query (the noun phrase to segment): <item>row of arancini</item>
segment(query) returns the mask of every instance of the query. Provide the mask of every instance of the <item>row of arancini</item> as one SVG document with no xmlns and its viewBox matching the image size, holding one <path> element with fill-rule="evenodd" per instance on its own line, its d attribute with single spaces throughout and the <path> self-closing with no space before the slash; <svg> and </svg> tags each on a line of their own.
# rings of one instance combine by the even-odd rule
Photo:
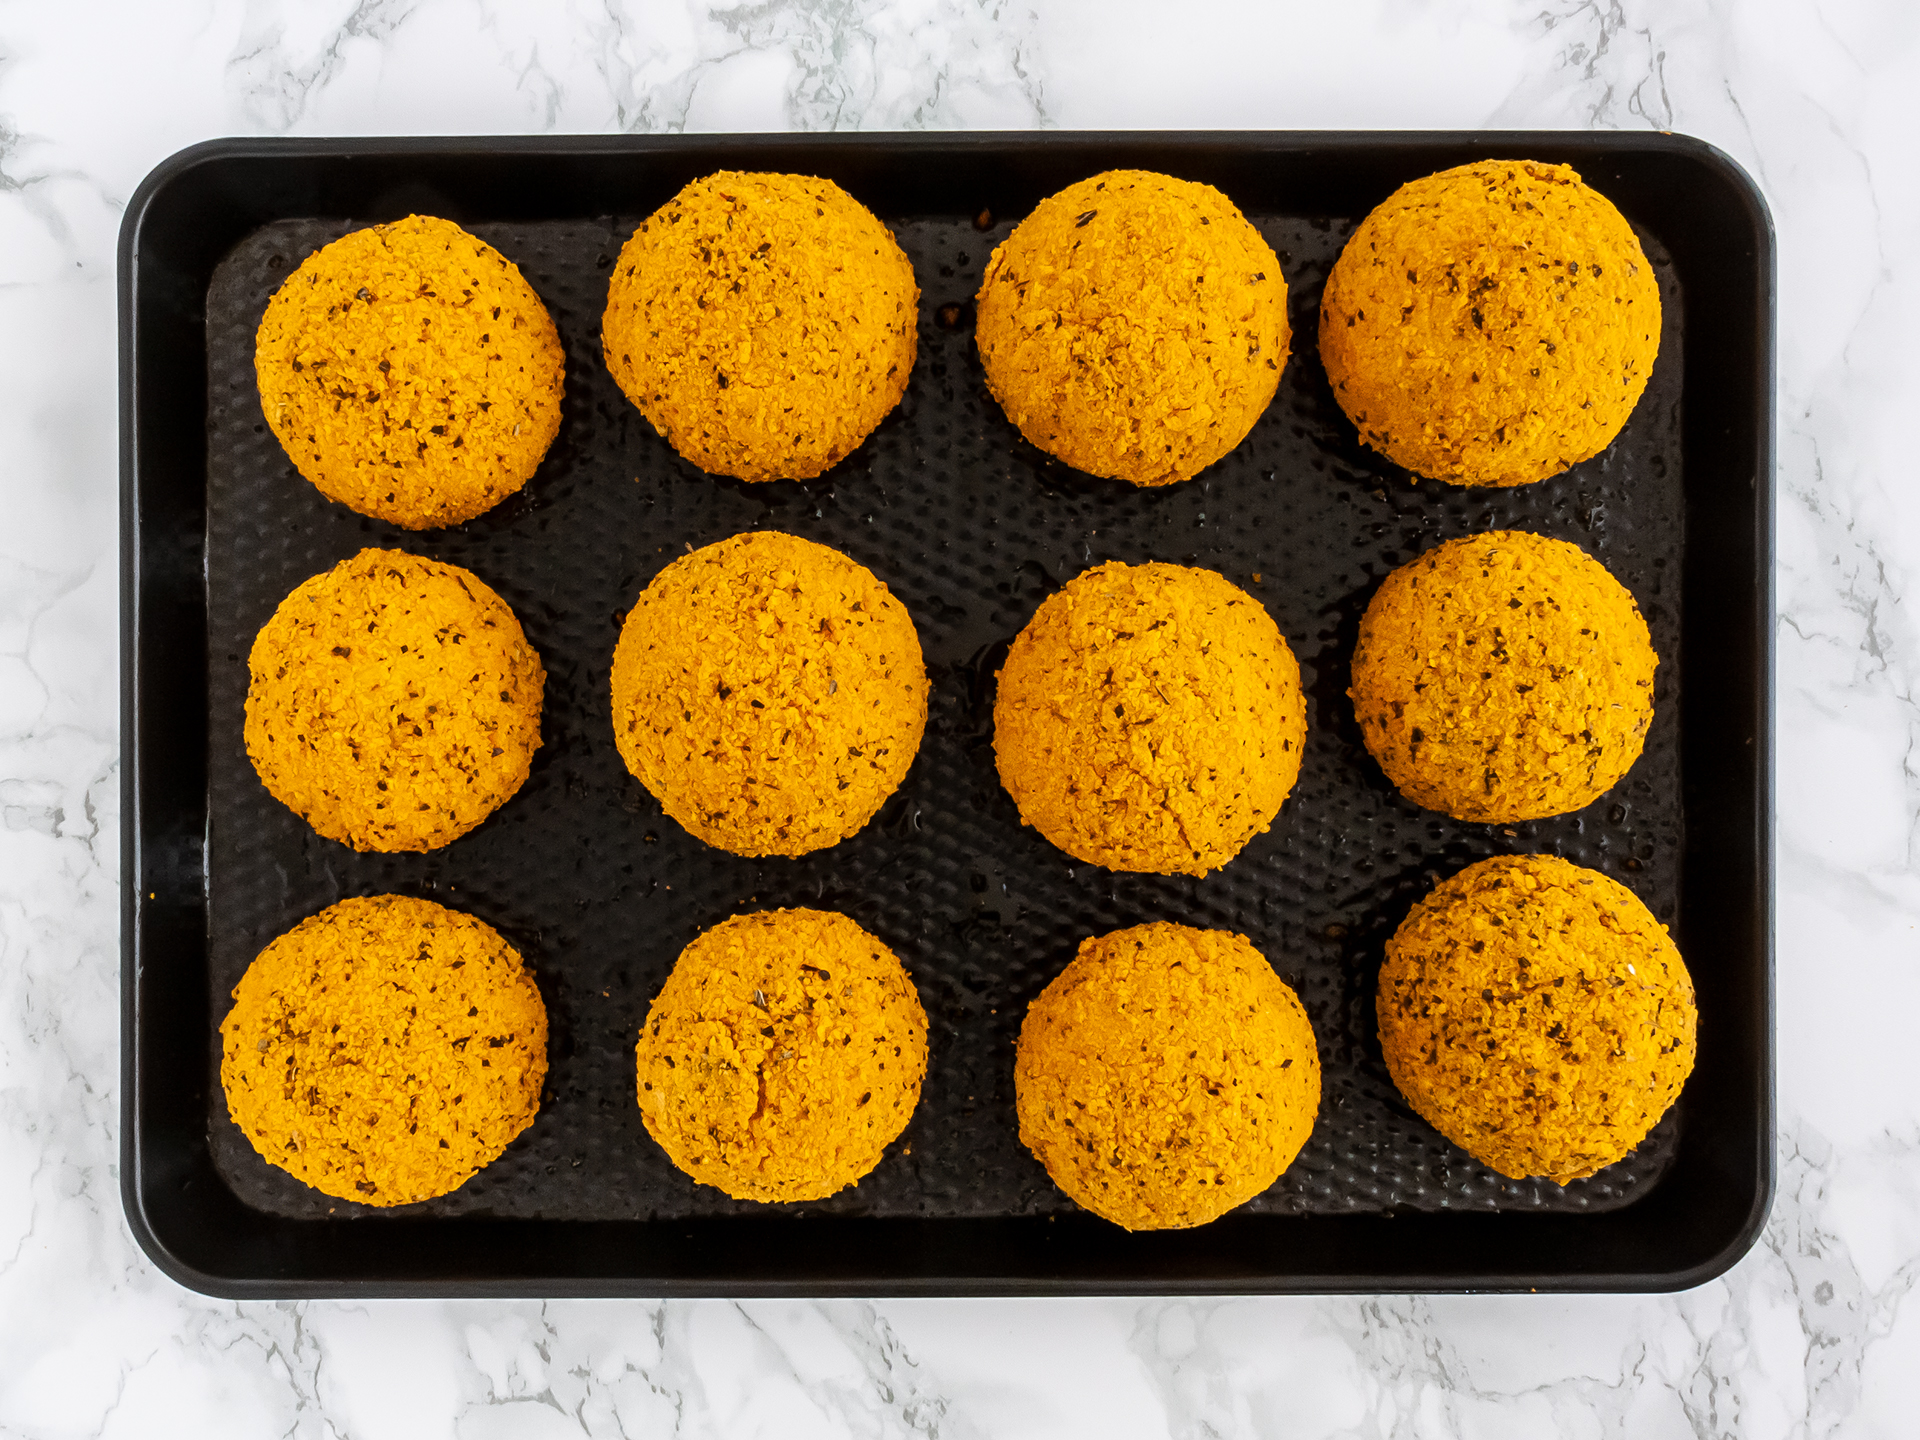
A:
<svg viewBox="0 0 1920 1440">
<path fill-rule="evenodd" d="M 1375 1006 L 1387 1068 L 1415 1110 L 1448 1138 L 1501 1174 L 1569 1182 L 1629 1154 L 1676 1098 L 1693 1062 L 1695 1017 L 1690 979 L 1665 929 L 1616 881 L 1548 855 L 1484 860 L 1435 887 L 1389 940 Z M 518 953 L 483 921 L 424 900 L 389 895 L 341 901 L 270 944 L 244 975 L 223 1025 L 222 1083 L 233 1119 L 264 1158 L 327 1195 L 380 1207 L 413 1203 L 455 1191 L 534 1122 L 547 1069 L 545 1006 Z M 1299 999 L 1244 936 L 1159 922 L 1091 938 L 1026 1011 L 1013 1071 L 1020 1137 L 1069 1198 L 1129 1230 L 1205 1224 L 1268 1189 L 1298 1156 L 1317 1120 L 1322 1078 L 1313 1030 Z M 786 1203 L 826 1198 L 872 1172 L 915 1111 L 928 1062 L 927 1018 L 910 976 L 886 945 L 842 913 L 799 909 L 737 915 L 702 934 L 683 951 L 640 1026 L 635 1089 L 645 1127 L 679 1170 L 738 1199 Z"/>
<path fill-rule="evenodd" d="M 859 832 L 904 779 L 923 739 L 930 688 L 916 628 L 905 607 L 872 571 L 827 546 L 771 531 L 743 533 L 675 559 L 647 585 L 623 620 L 609 687 L 621 757 L 676 822 L 706 843 L 742 856 L 802 856 Z M 1128 872 L 1209 874 L 1270 826 L 1298 776 L 1307 728 L 1298 663 L 1261 602 L 1213 571 L 1174 564 L 1108 562 L 1081 573 L 1043 603 L 1013 642 L 998 678 L 994 715 L 997 767 L 1024 820 L 1077 860 Z M 1464 820 L 1504 824 L 1576 811 L 1606 793 L 1638 759 L 1652 718 L 1656 655 L 1633 597 L 1603 566 L 1570 543 L 1512 530 L 1450 540 L 1390 573 L 1360 623 L 1349 692 L 1366 746 L 1407 799 Z M 294 589 L 251 648 L 244 742 L 265 786 L 324 836 L 366 851 L 430 851 L 468 832 L 521 787 L 539 743 L 545 670 L 509 606 L 471 571 L 401 552 L 369 549 Z"/>
<path fill-rule="evenodd" d="M 1363 220 L 1330 273 L 1320 304 L 1319 349 L 1335 394 L 1366 443 L 1415 473 L 1471 485 L 1518 485 L 1559 473 L 1610 445 L 1642 394 L 1660 344 L 1661 302 L 1653 272 L 1625 218 L 1567 166 L 1489 160 L 1409 182 Z M 1015 425 L 1039 448 L 1092 475 L 1155 486 L 1189 478 L 1239 445 L 1274 396 L 1291 344 L 1285 280 L 1273 248 L 1218 189 L 1150 172 L 1111 170 L 1045 198 L 992 254 L 977 296 L 976 341 L 989 387 Z M 605 362 L 622 389 L 674 449 L 707 472 L 753 480 L 814 477 L 852 452 L 902 398 L 917 352 L 919 294 L 911 263 L 879 220 L 831 181 L 803 176 L 722 172 L 691 183 L 635 229 L 612 268 L 600 335 Z M 256 337 L 256 374 L 265 417 L 300 472 L 332 499 L 409 529 L 456 525 L 489 509 L 528 481 L 559 429 L 565 358 L 551 315 L 510 259 L 447 220 L 413 216 L 354 232 L 310 254 L 270 299 Z"/>
</svg>

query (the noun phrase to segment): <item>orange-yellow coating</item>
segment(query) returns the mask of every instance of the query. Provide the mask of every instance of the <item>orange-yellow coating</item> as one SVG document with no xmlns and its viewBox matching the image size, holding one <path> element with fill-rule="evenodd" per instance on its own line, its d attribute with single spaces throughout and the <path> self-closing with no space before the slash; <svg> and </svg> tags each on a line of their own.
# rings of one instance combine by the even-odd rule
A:
<svg viewBox="0 0 1920 1440">
<path fill-rule="evenodd" d="M 1621 779 L 1639 756 L 1652 718 L 1656 654 L 1633 596 L 1598 562 L 1570 543 L 1516 530 L 1450 540 L 1391 573 L 1364 612 L 1352 664 L 1351 697 L 1366 746 L 1402 794 L 1420 806 L 1470 821 L 1505 823 L 1566 813 L 1587 806 Z"/>
<path fill-rule="evenodd" d="M 545 672 L 509 606 L 470 571 L 397 551 L 369 549 L 296 587 L 259 633 L 252 648 L 244 734 L 247 751 L 266 789 L 323 835 L 361 851 L 422 851 L 440 848 L 472 829 L 521 788 L 538 745 Z"/>
<path fill-rule="evenodd" d="M 375 1206 L 403 1205 L 450 1193 L 499 1155 L 535 1119 L 547 1066 L 547 1017 L 542 999 L 519 954 L 486 923 L 422 899 L 387 895 L 343 900 L 268 944 L 232 991 L 235 1004 L 222 1023 L 221 1079 L 230 1114 L 263 1158 L 327 1195 Z"/>
<path fill-rule="evenodd" d="M 301 474 L 329 497 L 367 515 L 414 530 L 455 525 L 483 513 L 525 485 L 559 430 L 565 358 L 556 328 L 542 302 L 514 264 L 484 242 L 446 220 L 417 215 L 351 233 L 311 254 L 272 296 L 256 336 L 256 376 L 265 418 Z"/>
<path fill-rule="evenodd" d="M 797 175 L 721 172 L 690 183 L 638 227 L 620 251 L 609 286 L 602 336 L 606 364 L 621 388 L 677 453 L 707 472 L 753 481 L 817 476 L 854 450 L 902 398 L 916 355 L 919 293 L 911 264 L 886 226 L 832 181 Z"/>
<path fill-rule="evenodd" d="M 1044 602 L 1014 642 L 998 680 L 994 741 L 999 774 L 1025 821 L 1074 858 L 1120 871 L 1202 875 L 1231 861 L 1254 835 L 1267 831 L 1298 776 L 1307 727 L 1298 664 L 1276 625 L 1260 603 L 1213 571 L 1156 562 L 1134 566 L 1111 561 L 1081 574 Z"/>
<path fill-rule="evenodd" d="M 1510 1179 L 1543 1175 L 1562 1185 L 1622 1159 L 1640 1143 L 1677 1098 L 1695 1060 L 1697 1011 L 1691 978 L 1669 934 L 1632 892 L 1604 875 L 1545 854 L 1483 860 L 1443 882 L 1413 909 L 1388 943 L 1375 1001 L 1383 1051 L 1391 1076 L 1413 1109 L 1451 1141 Z"/>
<path fill-rule="evenodd" d="M 1267 1189 L 1292 1162 L 1313 1130 L 1321 1093 L 1320 1065 L 1311 1024 L 1297 997 L 1244 936 L 1155 922 L 1093 937 L 1029 1008 L 1020 1031 L 1015 1074 L 1020 1137 L 1075 1203 L 1129 1230 L 1182 1228 L 1205 1224 Z"/>
<path fill-rule="evenodd" d="M 738 915 L 701 934 L 682 952 L 641 1028 L 636 1054 L 638 1098 L 645 1126 L 676 1166 L 694 1179 L 744 1201 L 802 1201 L 829 1197 L 869 1173 L 908 1122 L 917 1104 L 928 1056 L 926 1015 L 910 977 L 888 947 L 845 915 L 808 908 Z"/>
<path fill-rule="evenodd" d="M 1403 185 L 1360 224 L 1333 268 L 1320 306 L 1319 349 L 1336 397 L 1368 445 L 1415 474 L 1463 485 L 1512 486 L 1548 478 L 1606 449 L 1624 426 L 1647 384 L 1661 340 L 1661 302 L 1657 282 L 1635 234 L 1611 202 L 1584 184 L 1570 167 L 1526 161 L 1486 161 L 1441 172 Z"/>
<path fill-rule="evenodd" d="M 1274 397 L 1290 345 L 1285 283 L 1275 252 L 1226 196 L 1212 187 L 1151 172 L 1120 170 L 1093 176 L 1044 199 L 991 255 L 977 299 L 976 340 L 990 390 L 1027 440 L 1082 472 L 1150 487 L 1188 479 L 1238 446 Z"/>
<path fill-rule="evenodd" d="M 626 618 L 614 657 L 611 686 L 615 735 L 622 758 L 673 819 L 707 843 L 740 855 L 801 855 L 836 843 L 860 830 L 906 777 L 925 730 L 929 686 L 916 630 L 904 607 L 872 572 L 830 547 L 770 530 L 737 535 L 675 560 L 650 583 Z"/>
</svg>

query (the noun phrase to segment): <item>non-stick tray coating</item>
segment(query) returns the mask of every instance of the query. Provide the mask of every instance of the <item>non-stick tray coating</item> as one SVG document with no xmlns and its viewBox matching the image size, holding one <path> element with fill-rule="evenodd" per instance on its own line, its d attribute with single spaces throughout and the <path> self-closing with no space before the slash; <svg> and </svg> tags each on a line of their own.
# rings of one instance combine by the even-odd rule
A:
<svg viewBox="0 0 1920 1440">
<path fill-rule="evenodd" d="M 1356 444 L 1313 350 L 1320 289 L 1352 225 L 1248 211 L 1282 261 L 1296 343 L 1275 401 L 1242 445 L 1191 483 L 1149 491 L 1075 474 L 1026 446 L 984 387 L 967 305 L 1009 220 L 975 228 L 986 197 L 962 194 L 951 217 L 887 216 L 922 285 L 921 352 L 902 406 L 857 453 L 816 482 L 751 485 L 707 476 L 677 457 L 624 398 L 600 359 L 599 327 L 613 256 L 643 216 L 471 227 L 520 267 L 560 327 L 568 368 L 562 435 L 527 490 L 484 519 L 449 531 L 406 533 L 322 500 L 265 428 L 253 374 L 253 336 L 269 295 L 310 252 L 363 220 L 287 220 L 255 231 L 218 268 L 208 295 L 212 995 L 214 1010 L 271 938 L 344 895 L 403 891 L 472 911 L 514 938 L 537 973 L 549 1005 L 551 1069 L 540 1118 L 501 1159 L 426 1212 L 595 1219 L 734 1213 L 754 1207 L 687 1180 L 646 1135 L 635 1100 L 633 1046 L 640 1021 L 684 943 L 739 909 L 810 904 L 844 910 L 894 947 L 917 981 L 932 1024 L 929 1078 L 903 1140 L 858 1187 L 799 1210 L 936 1217 L 1072 1210 L 1016 1137 L 1012 1048 L 1024 1008 L 1090 934 L 1162 918 L 1245 933 L 1303 998 L 1323 1052 L 1325 1100 L 1309 1146 L 1254 1210 L 1581 1209 L 1626 1204 L 1672 1154 L 1674 1121 L 1618 1166 L 1573 1185 L 1504 1180 L 1444 1141 L 1398 1099 L 1375 1040 L 1371 998 L 1383 940 L 1433 881 L 1489 854 L 1546 851 L 1607 871 L 1673 922 L 1683 824 L 1677 751 L 1681 665 L 1678 569 L 1685 538 L 1679 392 L 1683 303 L 1662 252 L 1643 236 L 1662 282 L 1665 334 L 1648 390 L 1619 440 L 1603 455 L 1545 483 L 1499 491 L 1418 483 Z M 784 530 L 840 549 L 880 574 L 915 617 L 933 682 L 927 738 L 904 787 L 861 835 L 800 860 L 735 858 L 689 837 L 625 771 L 613 742 L 607 679 L 620 619 L 641 588 L 675 555 L 754 527 Z M 1302 663 L 1311 724 L 1301 779 L 1271 832 L 1207 878 L 1125 876 L 1075 862 L 1024 827 L 993 771 L 993 670 L 1038 603 L 1084 567 L 1110 559 L 1174 561 L 1217 569 L 1265 603 Z M 1640 601 L 1661 659 L 1647 750 L 1622 784 L 1581 813 L 1505 828 L 1457 822 L 1399 800 L 1359 743 L 1345 691 L 1357 617 L 1385 573 L 1447 537 L 1509 527 L 1575 541 L 1606 564 Z M 513 606 L 549 671 L 543 746 L 526 787 L 476 832 L 431 855 L 362 855 L 321 837 L 264 791 L 241 745 L 252 637 L 294 585 L 368 545 L 392 546 L 471 568 Z M 215 1163 L 244 1200 L 283 1215 L 385 1214 L 322 1195 L 261 1160 L 229 1117 L 215 1076 L 208 1086 Z"/>
<path fill-rule="evenodd" d="M 192 533 L 146 496 L 194 484 L 136 434 L 129 442 L 130 732 L 135 738 L 129 1004 L 129 1212 L 144 1243 L 187 1282 L 235 1293 L 946 1291 L 1664 1285 L 1722 1267 L 1749 1242 L 1770 1186 L 1770 954 L 1764 933 L 1765 634 L 1757 622 L 1767 510 L 1750 478 L 1771 439 L 1754 375 L 1770 356 L 1770 329 L 1699 255 L 1701 229 L 1660 223 L 1674 173 L 1721 172 L 1690 142 L 1469 138 L 1112 137 L 644 143 L 626 167 L 617 142 L 565 142 L 544 171 L 537 141 L 490 152 L 540 198 L 484 184 L 485 146 L 250 147 L 170 182 L 227 206 L 226 241 L 187 260 L 149 244 L 150 307 L 204 324 L 170 352 L 204 376 L 204 460 Z M 1315 355 L 1318 295 L 1351 227 L 1400 180 L 1484 155 L 1567 159 L 1623 205 L 1656 269 L 1666 314 L 1649 389 L 1614 447 L 1558 478 L 1506 491 L 1418 482 L 1356 442 Z M 1627 883 L 1675 933 L 1702 989 L 1702 1067 L 1667 1120 L 1624 1162 L 1570 1186 L 1499 1178 L 1439 1137 L 1401 1102 L 1383 1067 L 1372 1017 L 1384 940 L 1432 883 L 1489 854 L 1554 852 Z M 613 743 L 607 675 L 623 616 L 647 581 L 685 551 L 754 528 L 783 530 L 841 549 L 883 578 L 915 618 L 933 682 L 927 737 L 903 787 L 858 836 L 800 860 L 736 858 L 693 841 L 625 771 Z M 216 1029 L 235 981 L 270 939 L 345 895 L 421 894 L 488 920 L 527 956 L 550 1008 L 550 1069 L 540 1117 L 503 1157 L 449 1197 L 384 1212 L 321 1196 L 260 1159 L 225 1113 Z M 1083 569 L 1108 559 L 1215 568 L 1264 603 L 1301 661 L 1310 725 L 1301 778 L 1271 830 L 1206 879 L 1120 875 L 1075 862 L 1022 825 L 992 763 L 993 672 L 1039 602 Z M 818 481 L 753 485 L 705 475 L 673 454 L 605 373 L 597 333 L 613 258 L 633 226 L 688 178 L 721 167 L 831 173 L 896 231 L 922 286 L 919 357 L 902 405 L 856 453 Z M 1193 481 L 1152 491 L 1077 474 L 1026 445 L 987 392 L 972 340 L 972 298 L 992 248 L 1041 194 L 1118 163 L 1219 183 L 1276 248 L 1288 284 L 1294 346 L 1275 400 L 1244 443 Z M 1075 1209 L 1017 1140 L 1012 1049 L 1024 1008 L 1090 934 L 1159 918 L 1244 932 L 1302 997 L 1319 1042 L 1326 1087 L 1312 1140 L 1277 1185 L 1223 1222 L 1178 1236 L 1130 1236 Z M 552 312 L 567 350 L 565 414 L 555 446 L 524 492 L 465 527 L 408 533 L 332 505 L 299 477 L 265 424 L 252 376 L 252 335 L 269 295 L 313 249 L 354 228 L 412 211 L 453 217 L 515 261 Z M 1363 749 L 1344 690 L 1360 612 L 1386 572 L 1446 539 L 1505 527 L 1571 540 L 1602 561 L 1638 599 L 1661 659 L 1646 752 L 1616 789 L 1578 814 L 1503 827 L 1463 824 L 1400 800 Z M 472 834 L 428 855 L 363 855 L 321 838 L 263 790 L 241 746 L 248 648 L 291 588 L 366 546 L 391 546 L 471 568 L 512 605 L 548 668 L 543 744 L 524 789 Z M 884 939 L 912 972 L 930 1018 L 931 1064 L 917 1114 L 872 1175 L 829 1201 L 787 1208 L 736 1203 L 676 1172 L 643 1129 L 634 1096 L 633 1041 L 646 1008 L 685 943 L 730 913 L 790 904 L 839 908 Z M 158 623 L 173 604 L 204 637 L 205 669 L 163 674 Z M 131 326 L 128 405 L 164 382 Z M 159 734 L 192 736 L 197 685 L 200 753 L 166 776 Z M 191 995 L 161 992 L 140 947 L 173 953 Z M 1722 370 L 1689 362 L 1700 291 L 1710 347 Z M 1764 232 L 1742 263 L 1772 283 Z M 200 774 L 203 811 L 178 799 Z"/>
</svg>

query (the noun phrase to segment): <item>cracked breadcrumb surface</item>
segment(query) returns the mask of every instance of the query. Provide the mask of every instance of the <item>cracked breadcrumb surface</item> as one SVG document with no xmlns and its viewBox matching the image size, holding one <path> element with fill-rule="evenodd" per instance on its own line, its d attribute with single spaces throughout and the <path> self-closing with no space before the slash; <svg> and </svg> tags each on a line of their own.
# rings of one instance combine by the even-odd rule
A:
<svg viewBox="0 0 1920 1440">
<path fill-rule="evenodd" d="M 911 264 L 886 226 L 831 180 L 787 174 L 720 172 L 689 184 L 639 226 L 622 248 L 611 277 L 602 328 L 606 364 L 620 387 L 676 452 L 705 471 L 751 481 L 816 477 L 854 450 L 893 409 L 904 393 L 916 356 L 919 292 Z"/>
<path fill-rule="evenodd" d="M 685 948 L 648 1012 L 636 1049 L 637 1095 L 645 1126 L 679 1170 L 738 1199 L 768 1202 L 823 1199 L 851 1185 L 874 1169 L 917 1105 L 928 1056 L 926 1015 L 910 977 L 889 948 L 843 913 L 790 908 L 736 916 L 710 928 Z"/>
<path fill-rule="evenodd" d="M 1080 471 L 1150 487 L 1188 479 L 1238 446 L 1273 399 L 1290 347 L 1285 284 L 1274 250 L 1225 195 L 1213 187 L 1151 172 L 1118 169 L 1079 182 L 1043 200 L 993 252 L 977 296 L 976 341 L 990 390 L 1027 440 Z"/>
<path fill-rule="evenodd" d="M 1014 642 L 998 677 L 993 741 L 999 774 L 1025 822 L 1076 859 L 1121 871 L 1202 875 L 1231 861 L 1253 836 L 1267 831 L 1298 776 L 1307 727 L 1298 664 L 1276 625 L 1258 601 L 1213 571 L 1156 562 L 1139 565 L 1109 562 L 1076 577 L 1044 602 Z"/>
<path fill-rule="evenodd" d="M 368 549 L 298 586 L 280 605 L 251 646 L 244 737 L 248 754 L 268 791 L 328 838 L 362 851 L 423 851 L 441 848 L 477 826 L 525 783 L 539 739 L 545 671 L 508 604 L 465 569 L 397 551 Z"/>
<path fill-rule="evenodd" d="M 525 485 L 559 431 L 565 354 L 549 312 L 515 265 L 486 243 L 446 220 L 416 215 L 351 233 L 311 254 L 271 297 L 256 336 L 256 376 L 265 418 L 300 473 L 327 496 L 361 513 L 413 530 L 455 525 L 483 513 Z"/>
<path fill-rule="evenodd" d="M 1392 572 L 1367 606 L 1359 628 L 1349 692 L 1366 746 L 1406 799 L 1463 820 L 1502 823 L 1568 813 L 1588 805 L 1617 783 L 1640 756 L 1651 720 L 1657 655 L 1634 598 L 1604 566 L 1571 543 L 1520 531 L 1500 531 L 1448 541 Z"/>
<path fill-rule="evenodd" d="M 1321 304 L 1318 345 L 1334 394 L 1366 444 L 1417 475 L 1469 486 L 1512 486 L 1545 479 L 1601 452 L 1618 436 L 1644 391 L 1659 348 L 1662 318 L 1658 284 L 1636 236 L 1618 210 L 1567 166 L 1525 161 L 1485 161 L 1440 172 L 1403 185 L 1360 224 L 1331 271 Z"/>
<path fill-rule="evenodd" d="M 1545 854 L 1485 859 L 1443 882 L 1413 909 L 1388 943 L 1375 1001 L 1382 1047 L 1391 1077 L 1416 1112 L 1472 1156 L 1509 1179 L 1544 1176 L 1560 1184 L 1591 1175 L 1631 1153 L 1672 1105 L 1693 1067 L 1696 1051 L 1697 1004 L 1691 978 L 1670 935 L 1631 891 L 1603 874 Z"/>
<path fill-rule="evenodd" d="M 672 818 L 703 842 L 742 856 L 801 855 L 836 843 L 860 830 L 906 777 L 925 731 L 929 687 L 918 636 L 905 607 L 871 571 L 830 547 L 768 530 L 737 535 L 674 560 L 647 586 L 623 623 L 611 674 L 613 723 L 621 757 Z"/>
<path fill-rule="evenodd" d="M 234 1006 L 222 1022 L 221 1081 L 232 1118 L 263 1158 L 326 1195 L 384 1208 L 449 1194 L 495 1158 L 535 1120 L 547 1067 L 547 1018 L 543 1001 L 519 954 L 490 925 L 420 898 L 385 895 L 344 900 L 298 925 L 263 949 L 233 991 Z"/>
<path fill-rule="evenodd" d="M 1029 1007 L 1019 1035 L 1015 1075 L 1020 1138 L 1075 1203 L 1129 1230 L 1183 1228 L 1207 1223 L 1265 1190 L 1290 1166 L 1314 1128 L 1321 1092 L 1320 1064 L 1311 1024 L 1297 997 L 1244 935 L 1161 922 L 1088 938 L 1066 968 Z"/>
</svg>

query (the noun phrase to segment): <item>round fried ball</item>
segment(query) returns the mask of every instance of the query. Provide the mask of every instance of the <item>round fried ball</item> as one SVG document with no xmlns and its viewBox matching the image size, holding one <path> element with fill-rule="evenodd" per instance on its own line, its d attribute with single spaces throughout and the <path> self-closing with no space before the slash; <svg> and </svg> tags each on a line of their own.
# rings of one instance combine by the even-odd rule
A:
<svg viewBox="0 0 1920 1440">
<path fill-rule="evenodd" d="M 498 1156 L 536 1117 L 547 1066 L 547 1017 L 540 994 L 515 949 L 484 921 L 418 898 L 385 895 L 344 900 L 301 923 L 262 950 L 232 992 L 235 1004 L 222 1023 L 221 1081 L 232 1118 L 263 1158 L 329 1196 L 376 1206 L 404 1205 L 449 1193 Z"/>
<path fill-rule="evenodd" d="M 1150 487 L 1188 479 L 1240 444 L 1274 396 L 1290 345 L 1285 284 L 1275 252 L 1226 196 L 1212 187 L 1146 171 L 1097 174 L 1044 199 L 992 254 L 977 299 L 976 340 L 990 390 L 1028 441 L 1082 472 Z"/>
<path fill-rule="evenodd" d="M 1111 561 L 1081 574 L 1044 602 L 1014 642 L 998 678 L 993 739 L 1000 778 L 1028 824 L 1076 859 L 1115 870 L 1200 876 L 1229 862 L 1254 835 L 1267 831 L 1298 776 L 1307 723 L 1297 661 L 1261 604 L 1213 571 L 1156 562 L 1136 566 Z"/>
<path fill-rule="evenodd" d="M 266 789 L 325 836 L 362 851 L 426 851 L 444 846 L 475 827 L 521 788 L 537 748 L 545 673 L 510 607 L 475 575 L 465 569 L 397 551 L 368 549 L 296 587 L 259 633 L 252 648 L 244 734 L 247 751 Z"/>
<path fill-rule="evenodd" d="M 1463 485 L 1508 486 L 1541 481 L 1601 452 L 1618 436 L 1645 388 L 1660 344 L 1661 304 L 1657 281 L 1633 231 L 1610 201 L 1584 184 L 1569 166 L 1523 161 L 1486 161 L 1441 172 L 1403 185 L 1360 224 L 1330 273 L 1320 309 L 1320 352 L 1335 395 L 1365 443 L 1416 474 Z"/>
<path fill-rule="evenodd" d="M 796 856 L 834 844 L 860 830 L 907 775 L 925 729 L 929 686 L 916 630 L 904 607 L 869 570 L 827 546 L 774 531 L 734 536 L 675 560 L 650 583 L 624 621 L 610 676 L 615 735 L 623 760 L 677 822 L 707 844 L 744 856 Z"/>
<path fill-rule="evenodd" d="M 1079 1205 L 1129 1230 L 1183 1228 L 1204 1224 L 1267 1189 L 1292 1162 L 1312 1131 L 1321 1095 L 1320 1065 L 1310 1022 L 1297 997 L 1244 936 L 1155 922 L 1093 937 L 1029 1008 L 1020 1031 L 1015 1073 L 1020 1136 L 1059 1187 Z"/>
<path fill-rule="evenodd" d="M 901 399 L 916 357 L 919 293 L 911 264 L 887 227 L 831 180 L 797 175 L 721 172 L 693 182 L 643 222 L 623 246 L 613 271 L 602 324 L 605 362 L 621 388 L 674 450 L 704 471 L 751 481 L 816 477 L 854 450 Z"/>
<path fill-rule="evenodd" d="M 685 948 L 649 1011 L 637 1044 L 637 1095 L 645 1126 L 676 1166 L 697 1181 L 747 1201 L 822 1200 L 871 1172 L 914 1112 L 927 1064 L 927 1020 L 913 982 L 887 946 L 842 913 L 794 908 L 736 916 L 706 931 Z"/>
<path fill-rule="evenodd" d="M 1633 596 L 1599 563 L 1570 542 L 1508 530 L 1448 541 L 1389 574 L 1362 617 L 1349 690 L 1366 746 L 1401 793 L 1416 804 L 1469 822 L 1506 823 L 1561 814 L 1583 808 L 1615 785 L 1639 757 L 1651 720 L 1657 655 Z"/>
<path fill-rule="evenodd" d="M 1414 908 L 1388 943 L 1375 1001 L 1383 1051 L 1393 1080 L 1417 1114 L 1475 1158 L 1510 1179 L 1544 1176 L 1561 1185 L 1625 1158 L 1676 1100 L 1694 1063 L 1697 1011 L 1691 978 L 1669 934 L 1632 892 L 1603 874 L 1546 854 L 1485 859 L 1440 884 Z"/>
<path fill-rule="evenodd" d="M 265 418 L 301 474 L 328 497 L 366 515 L 414 530 L 454 525 L 472 519 L 523 487 L 558 433 L 565 358 L 556 328 L 540 299 L 511 260 L 451 222 L 418 215 L 351 233 L 311 254 L 272 296 L 256 335 L 256 376 Z"/>
</svg>

